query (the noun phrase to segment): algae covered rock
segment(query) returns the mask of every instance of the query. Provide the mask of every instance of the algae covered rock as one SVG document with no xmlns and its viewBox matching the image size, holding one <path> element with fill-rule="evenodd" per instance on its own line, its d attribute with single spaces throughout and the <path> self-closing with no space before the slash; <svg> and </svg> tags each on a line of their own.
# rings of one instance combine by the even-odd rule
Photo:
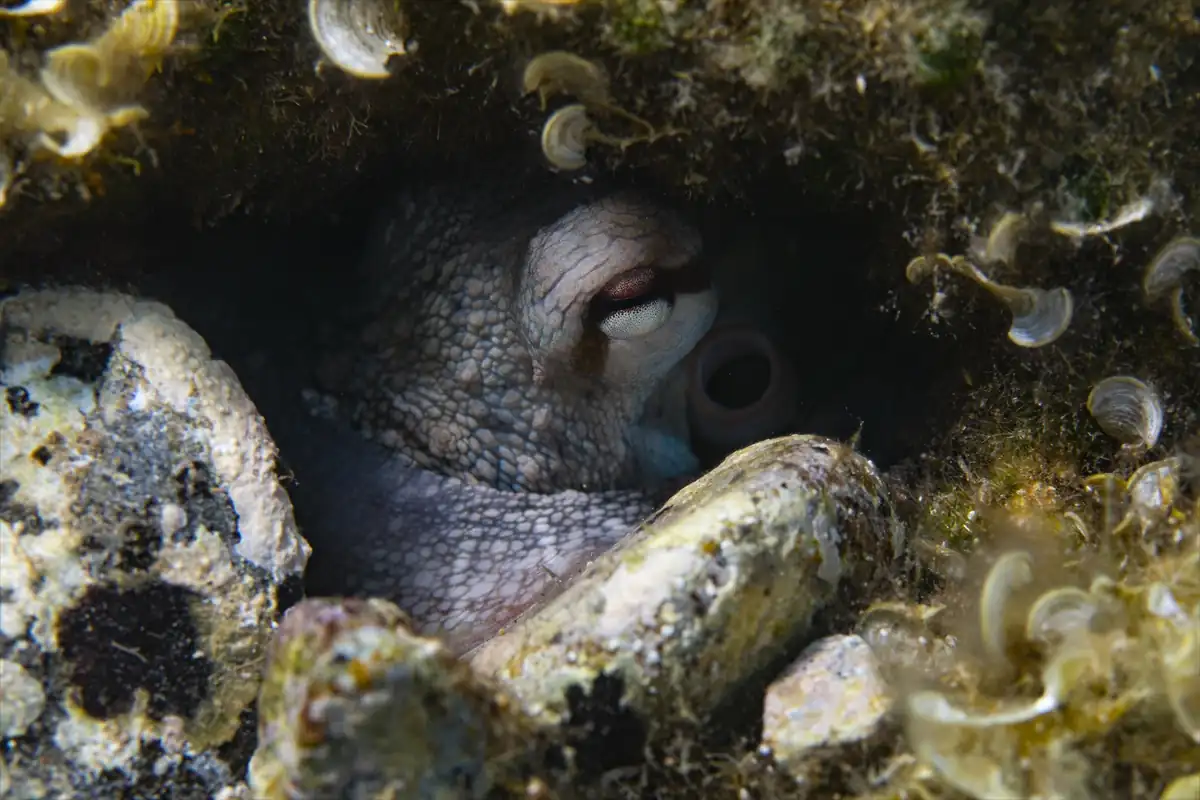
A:
<svg viewBox="0 0 1200 800">
<path fill-rule="evenodd" d="M 406 616 L 387 600 L 311 599 L 298 604 L 285 615 L 271 649 L 260 702 L 259 745 L 249 772 L 256 798 L 317 798 L 332 797 L 391 798 L 444 797 L 483 798 L 502 788 L 519 789 L 541 780 L 532 771 L 545 760 L 534 724 L 522 715 L 499 687 L 482 682 L 443 643 L 411 634 Z"/>
<path fill-rule="evenodd" d="M 262 658 L 278 612 L 296 596 L 309 548 L 297 533 L 290 506 L 274 472 L 274 449 L 263 424 L 228 367 L 212 359 L 202 340 L 163 306 L 118 294 L 68 289 L 17 294 L 0 302 L 0 375 L 4 396 L 0 412 L 0 682 L 3 694 L 4 779 L 12 797 L 112 796 L 130 790 L 145 796 L 184 798 L 236 792 L 248 757 Z"/>
<path fill-rule="evenodd" d="M 548 124 L 564 112 L 545 101 L 587 107 L 586 124 L 572 136 L 586 153 L 584 175 L 628 168 L 677 192 L 709 198 L 754 194 L 756 181 L 768 176 L 781 190 L 892 213 L 906 251 L 948 241 L 962 247 L 1005 210 L 1028 211 L 1077 231 L 1104 224 L 1163 184 L 1188 195 L 1197 171 L 1194 50 L 1200 28 L 1188 0 L 1050 3 L 1040 12 L 1017 0 L 989 3 L 973 0 L 733 0 L 717 3 L 617 0 L 374 3 L 370 0 L 316 3 L 312 24 L 301 5 L 271 1 L 246 5 L 166 1 L 118 7 L 95 1 L 70 17 L 62 4 L 46 3 L 36 22 L 0 19 L 10 120 L 3 138 L 9 206 L 42 207 L 88 197 L 107 223 L 161 206 L 204 223 L 237 214 L 283 216 L 325 205 L 331 193 L 350 186 L 353 174 L 389 163 L 399 142 L 413 165 L 449 158 L 467 164 L 513 148 L 539 158 Z M 113 131 L 82 158 L 39 158 L 47 124 L 59 150 L 68 149 L 58 128 L 76 126 L 77 109 L 29 120 L 21 97 L 45 95 L 47 68 L 72 53 L 108 51 L 98 45 L 134 9 L 174 9 L 166 42 L 146 36 L 128 58 L 162 70 L 135 70 L 137 91 L 87 117 L 90 132 Z M 602 86 L 557 79 L 553 93 L 524 79 L 539 54 L 565 52 L 593 65 L 586 73 L 605 77 Z M 349 26 L 337 41 L 365 48 L 373 69 L 345 71 L 329 53 L 327 21 Z M 33 238 L 51 235 L 54 212 L 19 212 Z M 1154 213 L 1192 215 L 1187 197 L 1182 204 L 1154 202 Z M 91 85 L 69 96 L 92 97 Z"/>
<path fill-rule="evenodd" d="M 706 717 L 755 673 L 808 633 L 814 613 L 848 593 L 864 597 L 886 580 L 904 550 L 904 531 L 892 514 L 887 492 L 872 463 L 845 446 L 819 437 L 794 436 L 770 440 L 735 453 L 714 470 L 682 490 L 639 529 L 598 560 L 562 594 L 479 648 L 471 657 L 474 668 L 505 683 L 533 718 L 586 727 L 589 715 L 620 714 L 627 724 L 608 728 L 610 736 L 644 738 L 657 722 Z M 603 734 L 591 746 L 602 747 Z"/>
</svg>

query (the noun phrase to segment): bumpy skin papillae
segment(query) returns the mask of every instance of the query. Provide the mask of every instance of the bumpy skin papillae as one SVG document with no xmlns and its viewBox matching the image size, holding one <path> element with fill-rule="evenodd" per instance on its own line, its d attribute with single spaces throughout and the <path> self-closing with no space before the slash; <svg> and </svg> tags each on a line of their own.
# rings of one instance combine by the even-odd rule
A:
<svg viewBox="0 0 1200 800">
<path fill-rule="evenodd" d="M 348 415 L 369 443 L 321 420 L 306 419 L 276 434 L 303 490 L 294 493 L 301 521 L 316 551 L 309 574 L 309 591 L 392 597 L 425 631 L 445 634 L 456 648 L 475 645 L 519 611 L 561 588 L 589 559 L 613 544 L 652 508 L 653 486 L 694 465 L 687 443 L 641 423 L 643 408 L 665 375 L 708 329 L 716 312 L 716 297 L 693 272 L 679 281 L 670 316 L 658 330 L 634 339 L 610 340 L 597 330 L 591 301 L 608 281 L 644 265 L 683 276 L 700 258 L 698 233 L 663 208 L 628 195 L 586 198 L 573 191 L 510 198 L 476 190 L 470 193 L 436 190 L 400 200 L 371 249 L 359 280 L 365 294 L 352 315 L 363 334 L 348 340 L 326 373 L 326 388 L 339 392 Z"/>
<path fill-rule="evenodd" d="M 692 272 L 701 251 L 699 233 L 664 208 L 627 194 L 592 199 L 561 191 L 554 197 L 484 208 L 456 195 L 403 199 L 368 260 L 364 284 L 374 297 L 365 311 L 370 322 L 358 346 L 351 383 L 353 418 L 369 436 L 434 471 L 510 491 L 601 490 L 636 486 L 675 475 L 671 462 L 643 455 L 636 426 L 646 402 L 664 375 L 691 349 L 713 322 L 717 304 L 712 291 L 679 292 L 668 322 L 647 336 L 610 341 L 589 318 L 590 304 L 607 282 L 633 269 L 649 265 L 671 275 Z"/>
<path fill-rule="evenodd" d="M 306 418 L 278 438 L 299 483 L 293 497 L 302 530 L 314 548 L 306 580 L 309 595 L 349 595 L 390 598 L 409 613 L 420 632 L 441 634 L 452 648 L 461 652 L 484 640 L 524 608 L 555 595 L 586 562 L 612 545 L 653 509 L 649 495 L 638 491 L 534 493 L 507 492 L 433 473 L 323 420 Z"/>
</svg>

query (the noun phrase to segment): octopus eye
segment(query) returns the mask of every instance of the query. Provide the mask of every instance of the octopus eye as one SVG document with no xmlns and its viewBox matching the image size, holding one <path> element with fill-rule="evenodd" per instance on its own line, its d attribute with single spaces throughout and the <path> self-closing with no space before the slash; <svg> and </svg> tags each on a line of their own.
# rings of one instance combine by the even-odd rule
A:
<svg viewBox="0 0 1200 800">
<path fill-rule="evenodd" d="M 670 319 L 674 303 L 674 292 L 660 278 L 659 271 L 651 267 L 639 267 L 617 276 L 603 287 L 592 300 L 590 315 L 598 329 L 610 339 L 624 340 L 644 337 L 660 329 Z"/>
<path fill-rule="evenodd" d="M 601 319 L 598 324 L 601 331 L 611 339 L 631 339 L 646 336 L 662 327 L 671 315 L 672 305 L 664 299 L 659 298 L 645 304 L 618 310 Z"/>
</svg>

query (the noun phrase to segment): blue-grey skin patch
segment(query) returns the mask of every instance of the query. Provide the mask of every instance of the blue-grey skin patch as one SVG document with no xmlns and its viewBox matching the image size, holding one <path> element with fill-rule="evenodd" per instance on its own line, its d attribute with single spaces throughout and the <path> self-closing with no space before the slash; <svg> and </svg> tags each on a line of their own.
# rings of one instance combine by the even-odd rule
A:
<svg viewBox="0 0 1200 800">
<path fill-rule="evenodd" d="M 697 463 L 680 431 L 686 431 L 683 403 L 657 404 L 654 420 L 644 419 L 644 410 L 664 379 L 707 331 L 716 313 L 716 296 L 697 272 L 702 248 L 698 232 L 663 207 L 629 195 L 589 197 L 573 187 L 540 194 L 508 183 L 493 190 L 437 188 L 403 196 L 385 215 L 359 274 L 345 276 L 362 290 L 335 326 L 340 337 L 319 365 L 320 389 L 338 401 L 334 420 L 301 414 L 295 388 L 279 382 L 260 401 L 296 483 L 292 492 L 303 531 L 315 548 L 308 575 L 309 593 L 372 595 L 391 597 L 427 632 L 443 634 L 464 650 L 488 636 L 522 610 L 550 596 L 596 555 L 615 543 L 654 507 L 656 485 L 694 470 Z M 658 297 L 668 296 L 672 310 L 659 328 L 633 338 L 609 339 L 598 327 L 596 298 L 609 282 L 634 268 L 654 267 Z"/>
</svg>

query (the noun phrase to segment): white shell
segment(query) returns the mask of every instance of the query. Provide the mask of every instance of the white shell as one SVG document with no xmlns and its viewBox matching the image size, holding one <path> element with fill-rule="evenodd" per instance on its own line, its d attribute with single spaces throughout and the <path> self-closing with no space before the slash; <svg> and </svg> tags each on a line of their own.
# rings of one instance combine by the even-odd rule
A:
<svg viewBox="0 0 1200 800">
<path fill-rule="evenodd" d="M 919 256 L 911 260 L 905 269 L 908 282 L 916 283 L 935 274 L 938 269 L 944 269 L 957 273 L 974 281 L 1006 305 L 1013 317 L 1007 337 L 1017 345 L 1029 348 L 1041 347 L 1053 343 L 1067 330 L 1073 317 L 1074 301 L 1071 292 L 1062 286 L 1046 290 L 1033 287 L 1013 287 L 995 282 L 964 256 L 949 257 L 942 253 L 933 257 Z M 1004 236 L 1016 236 L 1016 219 L 1004 224 L 1010 230 Z M 997 261 L 1010 255 L 1003 247 L 996 245 Z"/>
<path fill-rule="evenodd" d="M 1200 273 L 1200 239 L 1189 236 L 1179 236 L 1162 248 L 1147 267 L 1143 277 L 1143 294 L 1147 303 L 1157 303 L 1165 299 L 1170 303 L 1172 316 L 1178 329 L 1192 344 L 1200 345 L 1200 341 L 1184 308 L 1183 299 L 1183 283 L 1186 273 L 1193 271 Z"/>
<path fill-rule="evenodd" d="M 54 14 L 62 10 L 66 4 L 65 0 L 28 0 L 18 6 L 0 7 L 0 18 L 7 17 L 25 17 Z"/>
<path fill-rule="evenodd" d="M 1092 236 L 1101 236 L 1145 219 L 1155 210 L 1154 198 L 1145 195 L 1121 207 L 1112 218 L 1089 223 L 1070 221 L 1053 221 L 1049 227 L 1057 233 L 1076 239 Z"/>
<path fill-rule="evenodd" d="M 661 297 L 644 304 L 619 310 L 606 316 L 597 325 L 603 333 L 611 339 L 623 340 L 639 338 L 651 334 L 666 324 L 671 315 L 672 305 Z"/>
<path fill-rule="evenodd" d="M 1156 443 L 1163 427 L 1164 413 L 1162 403 L 1156 392 L 1140 380 L 1129 376 L 1114 376 L 1102 380 L 1093 387 L 1087 401 L 1087 409 L 1104 432 L 1124 444 L 1151 447 Z"/>
<path fill-rule="evenodd" d="M 592 128 L 592 123 L 583 104 L 572 104 L 560 108 L 547 119 L 542 129 L 541 144 L 543 153 L 551 165 L 559 169 L 568 171 L 580 169 L 586 165 L 587 135 Z"/>
<path fill-rule="evenodd" d="M 1172 507 L 1180 498 L 1185 482 L 1182 457 L 1174 457 L 1143 465 L 1131 475 L 1127 483 L 1127 490 L 1133 510 L 1142 515 L 1155 516 L 1169 513 Z"/>
<path fill-rule="evenodd" d="M 1009 600 L 1014 591 L 1030 583 L 1033 579 L 1033 557 L 1026 551 L 1013 551 L 1001 555 L 990 569 L 981 591 L 980 610 L 980 637 L 988 657 L 1001 664 L 1007 661 L 1007 647 L 1006 614 Z"/>
<path fill-rule="evenodd" d="M 381 79 L 390 77 L 388 62 L 394 55 L 405 55 L 405 19 L 399 7 L 399 0 L 310 0 L 308 12 L 311 31 L 326 58 L 337 67 L 352 75 L 362 78 Z"/>
<path fill-rule="evenodd" d="M 1044 593 L 1029 610 L 1026 621 L 1025 636 L 1028 641 L 1056 644 L 1071 636 L 1086 633 L 1091 622 L 1098 612 L 1096 601 L 1089 592 L 1075 587 L 1061 587 Z"/>
<path fill-rule="evenodd" d="M 1069 290 L 1059 287 L 1048 290 L 1030 287 L 1019 290 L 1027 300 L 1009 303 L 1013 318 L 1008 335 L 1011 341 L 1020 346 L 1030 348 L 1042 347 L 1056 341 L 1068 328 L 1073 316 L 1073 297 Z"/>
</svg>

